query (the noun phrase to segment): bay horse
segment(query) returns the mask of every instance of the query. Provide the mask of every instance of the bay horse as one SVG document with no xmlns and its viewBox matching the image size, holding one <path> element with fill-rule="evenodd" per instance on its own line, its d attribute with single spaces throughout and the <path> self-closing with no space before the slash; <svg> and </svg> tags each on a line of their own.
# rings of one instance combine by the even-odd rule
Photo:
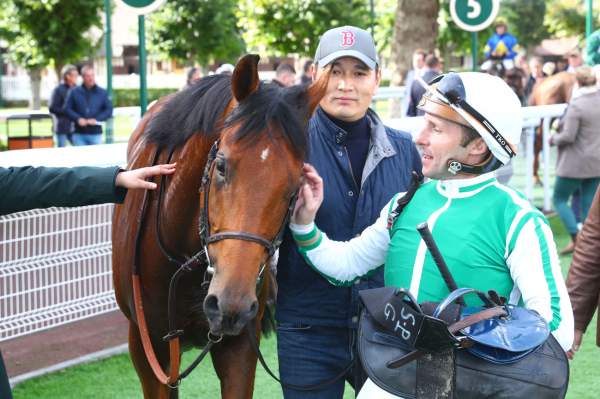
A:
<svg viewBox="0 0 600 399">
<path fill-rule="evenodd" d="M 546 105 L 566 103 L 570 101 L 575 81 L 575 74 L 569 72 L 563 71 L 545 78 L 534 85 L 529 101 L 529 105 L 533 106 L 538 105 Z M 539 155 L 543 148 L 543 136 L 542 127 L 540 123 L 540 127 L 537 128 L 534 143 L 534 157 L 533 174 L 536 183 L 540 184 L 539 172 Z"/>
<path fill-rule="evenodd" d="M 258 55 L 246 55 L 238 62 L 232 76 L 216 75 L 205 77 L 187 89 L 158 101 L 145 115 L 133 133 L 128 146 L 128 168 L 136 168 L 156 163 L 177 162 L 176 174 L 161 179 L 157 192 L 130 192 L 122 205 L 116 206 L 113 218 L 113 275 L 116 298 L 120 308 L 129 321 L 129 350 L 146 398 L 174 399 L 178 397 L 177 383 L 171 377 L 183 350 L 208 345 L 216 373 L 220 381 L 222 398 L 252 398 L 257 357 L 250 344 L 251 335 L 260 336 L 260 321 L 265 308 L 265 297 L 271 283 L 269 273 L 263 273 L 266 262 L 273 253 L 300 184 L 301 172 L 307 149 L 307 122 L 326 90 L 328 74 L 310 86 L 281 87 L 258 81 Z M 180 283 L 170 305 L 169 284 L 182 262 L 193 266 Z M 176 348 L 176 356 L 169 355 L 173 341 L 182 343 Z M 176 320 L 175 330 L 168 324 Z M 153 365 L 152 355 L 159 363 Z"/>
</svg>

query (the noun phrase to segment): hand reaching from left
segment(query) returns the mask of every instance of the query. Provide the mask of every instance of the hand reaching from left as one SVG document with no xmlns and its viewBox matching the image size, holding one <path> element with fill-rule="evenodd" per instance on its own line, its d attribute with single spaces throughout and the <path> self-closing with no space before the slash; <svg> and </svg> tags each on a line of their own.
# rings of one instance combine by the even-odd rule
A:
<svg viewBox="0 0 600 399">
<path fill-rule="evenodd" d="M 145 189 L 154 190 L 157 186 L 155 183 L 144 180 L 157 175 L 169 175 L 175 172 L 176 163 L 164 164 L 141 168 L 128 171 L 124 171 L 117 174 L 115 182 L 115 186 L 123 187 L 129 189 Z"/>
</svg>

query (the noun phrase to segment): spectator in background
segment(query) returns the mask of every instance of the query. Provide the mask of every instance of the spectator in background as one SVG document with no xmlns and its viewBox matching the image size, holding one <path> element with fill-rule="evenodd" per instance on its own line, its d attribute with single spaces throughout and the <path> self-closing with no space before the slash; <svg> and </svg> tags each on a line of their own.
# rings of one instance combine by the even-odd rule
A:
<svg viewBox="0 0 600 399">
<path fill-rule="evenodd" d="M 565 70 L 572 73 L 575 73 L 575 70 L 579 67 L 583 65 L 583 59 L 580 52 L 577 50 L 575 50 L 568 54 L 567 60 L 568 66 Z"/>
<path fill-rule="evenodd" d="M 303 72 L 300 78 L 299 83 L 302 84 L 309 84 L 312 82 L 311 69 L 313 62 L 312 60 L 308 60 L 304 63 L 303 68 Z"/>
<path fill-rule="evenodd" d="M 78 76 L 79 76 L 77 69 L 74 65 L 68 64 L 61 69 L 61 76 L 62 82 L 53 90 L 49 106 L 49 111 L 55 118 L 53 128 L 56 138 L 59 147 L 65 147 L 68 139 L 71 143 L 71 135 L 73 131 L 73 121 L 69 118 L 64 109 L 69 91 L 76 85 Z"/>
<path fill-rule="evenodd" d="M 425 66 L 425 60 L 427 53 L 422 49 L 418 49 L 413 52 L 412 58 L 412 65 L 413 69 L 409 70 L 407 73 L 404 84 L 406 90 L 405 95 L 402 101 L 402 115 L 406 117 L 410 101 L 410 89 L 415 79 L 415 76 L 422 76 L 422 73 Z"/>
<path fill-rule="evenodd" d="M 552 76 L 557 70 L 557 68 L 556 63 L 550 61 L 543 63 L 542 69 L 543 73 L 547 76 Z"/>
<path fill-rule="evenodd" d="M 295 68 L 291 65 L 286 63 L 282 63 L 276 68 L 275 77 L 272 82 L 282 87 L 289 87 L 295 85 L 296 73 Z"/>
<path fill-rule="evenodd" d="M 82 68 L 83 84 L 70 90 L 66 101 L 65 112 L 72 121 L 76 123 L 72 139 L 74 146 L 79 146 L 101 144 L 102 140 L 102 127 L 99 122 L 105 121 L 112 117 L 113 107 L 106 91 L 95 83 L 95 72 L 93 66 L 87 65 Z"/>
<path fill-rule="evenodd" d="M 419 116 L 424 115 L 424 111 L 417 108 L 425 91 L 422 85 L 416 80 L 414 80 L 410 88 L 409 106 L 407 112 L 407 116 Z M 431 54 L 425 58 L 425 67 L 420 77 L 426 82 L 430 81 L 441 73 L 441 65 L 439 60 L 435 55 Z"/>
<path fill-rule="evenodd" d="M 596 78 L 591 68 L 583 65 L 575 71 L 576 81 L 573 95 L 565 114 L 563 128 L 550 138 L 550 144 L 558 147 L 556 174 L 556 179 L 553 196 L 554 206 L 573 241 L 560 252 L 565 254 L 573 251 L 577 238 L 578 228 L 574 212 L 568 205 L 568 199 L 576 190 L 581 189 L 581 210 L 582 220 L 586 218 L 592 199 L 600 181 L 600 115 L 597 111 L 600 107 L 600 94 L 596 87 Z"/>
<path fill-rule="evenodd" d="M 186 87 L 190 86 L 191 85 L 196 81 L 200 79 L 201 79 L 201 74 L 200 69 L 196 67 L 193 67 L 188 70 L 187 76 Z"/>
<path fill-rule="evenodd" d="M 572 359 L 575 352 L 579 350 L 584 333 L 600 304 L 600 190 L 597 190 L 587 218 L 579 235 L 567 279 L 566 284 L 573 308 L 575 329 L 573 346 L 568 355 Z M 596 330 L 596 344 L 600 347 L 600 319 L 598 318 Z"/>
<path fill-rule="evenodd" d="M 531 94 L 536 83 L 540 82 L 547 76 L 544 72 L 542 68 L 542 59 L 539 57 L 532 57 L 529 62 L 529 68 L 530 72 L 525 85 L 524 92 L 525 100 L 525 104 L 528 104 L 528 100 Z"/>
</svg>

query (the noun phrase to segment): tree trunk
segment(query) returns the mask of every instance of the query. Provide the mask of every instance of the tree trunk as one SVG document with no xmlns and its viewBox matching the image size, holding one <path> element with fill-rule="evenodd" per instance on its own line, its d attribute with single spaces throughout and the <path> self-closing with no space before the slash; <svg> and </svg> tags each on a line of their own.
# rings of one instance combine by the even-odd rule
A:
<svg viewBox="0 0 600 399">
<path fill-rule="evenodd" d="M 30 99 L 29 104 L 30 109 L 37 110 L 41 109 L 41 68 L 35 68 L 28 71 L 30 77 L 31 89 L 31 95 Z"/>
<path fill-rule="evenodd" d="M 412 68 L 412 55 L 415 50 L 421 48 L 429 52 L 434 52 L 438 31 L 437 19 L 439 10 L 439 0 L 398 0 L 395 19 L 394 34 L 394 39 L 392 45 L 392 59 L 395 64 L 395 69 L 392 78 L 392 85 L 398 86 L 402 84 L 408 71 Z M 393 105 L 392 116 L 397 117 L 401 116 L 399 101 Z"/>
</svg>

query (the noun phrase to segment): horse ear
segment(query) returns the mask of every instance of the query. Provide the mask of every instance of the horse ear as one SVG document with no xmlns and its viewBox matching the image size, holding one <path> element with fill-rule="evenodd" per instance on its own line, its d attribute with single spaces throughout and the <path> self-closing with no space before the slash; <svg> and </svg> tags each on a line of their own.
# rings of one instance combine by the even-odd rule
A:
<svg viewBox="0 0 600 399">
<path fill-rule="evenodd" d="M 330 68 L 327 68 L 326 70 L 319 74 L 319 78 L 315 81 L 309 86 L 307 91 L 308 95 L 309 113 L 309 117 L 311 116 L 322 99 L 326 93 L 330 75 Z"/>
<path fill-rule="evenodd" d="M 259 83 L 258 68 L 259 56 L 255 54 L 247 54 L 240 59 L 236 65 L 232 75 L 232 92 L 234 97 L 239 103 L 257 90 Z"/>
</svg>

